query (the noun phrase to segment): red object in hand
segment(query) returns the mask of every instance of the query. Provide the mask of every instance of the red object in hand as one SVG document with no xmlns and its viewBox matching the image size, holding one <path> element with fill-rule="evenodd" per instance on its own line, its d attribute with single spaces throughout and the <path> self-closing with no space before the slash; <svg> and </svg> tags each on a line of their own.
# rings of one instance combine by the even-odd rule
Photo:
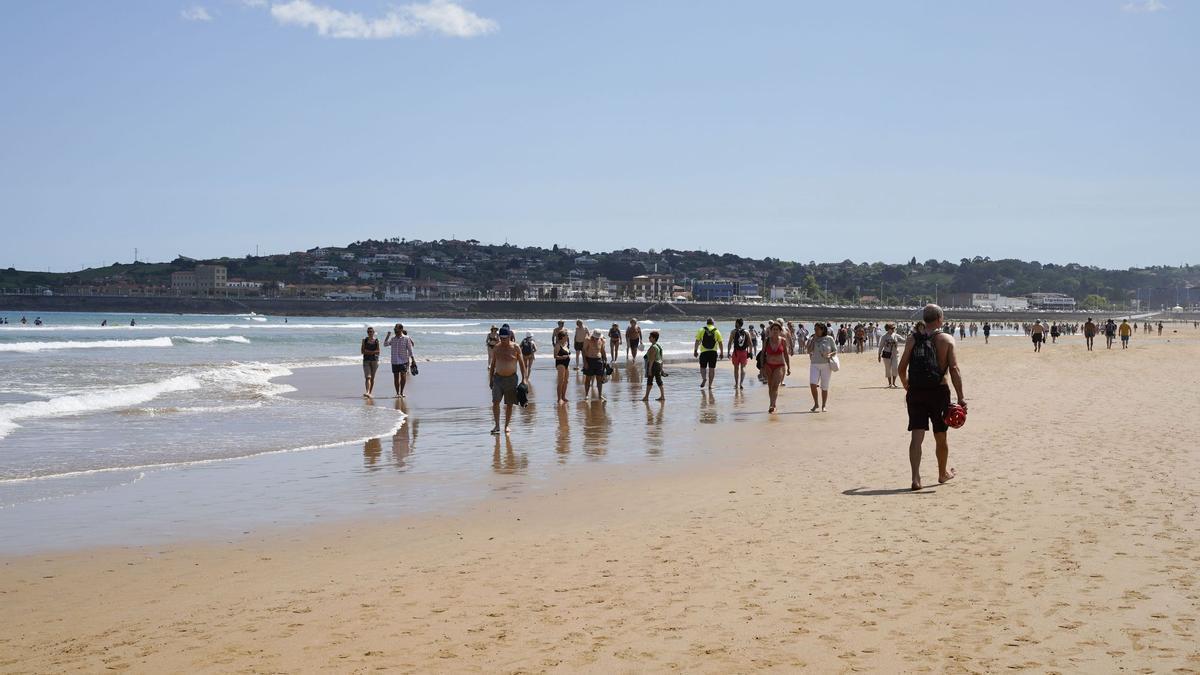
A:
<svg viewBox="0 0 1200 675">
<path fill-rule="evenodd" d="M 949 427 L 956 428 L 961 428 L 965 423 L 967 415 L 967 411 L 964 406 L 957 404 L 953 404 L 948 408 L 943 420 Z"/>
</svg>

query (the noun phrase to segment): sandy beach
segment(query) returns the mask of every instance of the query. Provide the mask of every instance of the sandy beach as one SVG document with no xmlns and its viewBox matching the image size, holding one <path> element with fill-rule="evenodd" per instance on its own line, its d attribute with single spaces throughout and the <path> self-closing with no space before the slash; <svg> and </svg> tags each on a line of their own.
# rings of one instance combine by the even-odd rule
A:
<svg viewBox="0 0 1200 675">
<path fill-rule="evenodd" d="M 808 414 L 807 362 L 799 360 L 781 401 L 781 415 L 767 416 L 765 387 L 753 386 L 736 407 L 730 392 L 710 403 L 698 391 L 674 393 L 666 408 L 683 411 L 694 422 L 670 426 L 683 442 L 708 450 L 705 459 L 674 464 L 602 464 L 558 478 L 550 489 L 492 498 L 454 512 L 261 530 L 241 538 L 10 557 L 0 561 L 0 670 L 7 673 L 122 670 L 145 672 L 618 672 L 872 671 L 885 672 L 1199 672 L 1200 439 L 1200 333 L 1189 326 L 1161 337 L 1137 336 L 1131 349 L 1085 351 L 1081 337 L 1062 339 L 1035 356 L 1027 339 L 965 340 L 959 349 L 971 414 L 964 429 L 951 432 L 951 459 L 959 478 L 910 493 L 903 392 L 887 389 L 873 353 L 845 356 L 825 414 Z M 642 446 L 656 414 L 625 401 L 600 414 L 610 426 L 604 444 Z M 554 424 L 548 386 L 537 403 L 542 416 L 525 424 Z M 925 452 L 925 483 L 936 483 L 932 438 Z M 521 453 L 539 461 L 556 453 L 549 443 Z M 696 377 L 681 364 L 670 379 Z"/>
</svg>

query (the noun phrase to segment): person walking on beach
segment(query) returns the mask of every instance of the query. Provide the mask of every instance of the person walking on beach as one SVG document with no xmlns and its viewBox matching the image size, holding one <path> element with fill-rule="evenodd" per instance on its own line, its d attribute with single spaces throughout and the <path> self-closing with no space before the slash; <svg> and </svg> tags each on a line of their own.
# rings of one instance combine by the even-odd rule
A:
<svg viewBox="0 0 1200 675">
<path fill-rule="evenodd" d="M 646 382 L 645 393 L 641 400 L 647 402 L 653 385 L 657 383 L 659 394 L 657 401 L 665 401 L 665 395 L 662 376 L 663 370 L 663 348 L 658 344 L 659 338 L 659 332 L 655 330 L 649 333 L 649 344 L 644 357 L 646 364 Z"/>
<path fill-rule="evenodd" d="M 1108 318 L 1104 326 L 1104 332 L 1106 340 L 1106 348 L 1111 349 L 1116 336 L 1116 323 L 1110 318 Z"/>
<path fill-rule="evenodd" d="M 724 347 L 721 334 L 715 325 L 713 320 L 710 316 L 706 321 L 706 325 L 697 332 L 694 345 L 694 357 L 698 358 L 702 378 L 700 386 L 703 390 L 706 386 L 711 389 L 714 378 L 717 359 L 724 359 Z"/>
<path fill-rule="evenodd" d="M 932 424 L 936 447 L 935 451 L 939 469 L 938 483 L 944 483 L 955 477 L 956 471 L 948 465 L 948 444 L 945 414 L 950 406 L 950 390 L 945 381 L 946 375 L 950 376 L 960 406 L 966 408 L 961 375 L 957 361 L 954 337 L 938 330 L 945 318 L 941 308 L 931 303 L 924 308 L 923 321 L 906 342 L 903 356 L 899 365 L 899 376 L 906 391 L 906 404 L 909 420 L 908 429 L 911 433 L 909 456 L 912 475 L 911 490 L 921 490 L 920 466 L 924 436 Z"/>
<path fill-rule="evenodd" d="M 779 387 L 786 375 L 790 374 L 790 351 L 787 338 L 783 331 L 783 326 L 777 322 L 771 322 L 768 334 L 763 346 L 763 369 L 767 380 L 769 396 L 769 414 L 775 413 L 777 406 L 777 399 Z"/>
<path fill-rule="evenodd" d="M 557 380 L 557 402 L 561 404 L 567 403 L 566 392 L 569 379 L 569 372 L 571 365 L 570 334 L 563 328 L 554 333 L 555 340 L 553 350 Z"/>
<path fill-rule="evenodd" d="M 885 364 L 885 375 L 889 388 L 896 388 L 896 383 L 899 359 L 899 339 L 895 332 L 895 324 L 889 323 L 884 326 L 886 331 L 879 341 L 877 356 L 877 361 Z"/>
<path fill-rule="evenodd" d="M 499 344 L 500 340 L 498 333 L 498 327 L 492 324 L 488 335 L 485 340 L 485 342 L 489 356 L 489 358 L 495 347 Z"/>
<path fill-rule="evenodd" d="M 1097 332 L 1097 327 L 1090 316 L 1084 325 L 1084 333 L 1087 351 L 1093 351 L 1094 339 Z"/>
<path fill-rule="evenodd" d="M 597 399 L 602 402 L 607 402 L 603 394 L 603 385 L 607 376 L 608 363 L 600 329 L 595 329 L 587 339 L 585 339 L 582 351 L 585 365 L 583 369 L 585 389 L 585 400 L 590 400 L 590 392 L 594 382 L 597 393 Z"/>
<path fill-rule="evenodd" d="M 398 398 L 403 398 L 411 363 L 414 361 L 413 350 L 413 341 L 406 333 L 402 324 L 397 322 L 394 327 L 394 335 L 391 330 L 385 335 L 384 346 L 390 347 L 390 359 L 395 391 Z"/>
<path fill-rule="evenodd" d="M 583 350 L 584 344 L 588 337 L 589 331 L 582 320 L 577 320 L 574 335 L 574 344 L 576 363 L 575 370 L 579 370 L 583 356 Z"/>
<path fill-rule="evenodd" d="M 1031 337 L 1034 347 L 1035 353 L 1040 352 L 1042 343 L 1044 342 L 1044 329 L 1040 319 L 1036 320 L 1031 330 Z"/>
<path fill-rule="evenodd" d="M 517 402 L 519 385 L 528 381 L 528 373 L 518 347 L 514 342 L 511 329 L 507 325 L 498 331 L 497 336 L 499 341 L 489 356 L 488 371 L 488 381 L 492 396 L 492 408 L 494 424 L 491 434 L 500 434 L 500 401 L 504 400 L 505 408 L 504 434 L 509 434 L 513 405 Z"/>
<path fill-rule="evenodd" d="M 527 331 L 525 338 L 521 342 L 520 347 L 522 358 L 524 362 L 526 372 L 531 372 L 537 347 L 532 331 Z"/>
<path fill-rule="evenodd" d="M 829 335 L 829 328 L 827 324 L 821 323 L 815 323 L 812 337 L 808 342 L 806 349 L 810 359 L 810 389 L 814 403 L 809 412 L 815 413 L 819 410 L 823 413 L 826 409 L 832 370 L 831 361 L 839 351 L 833 337 Z"/>
<path fill-rule="evenodd" d="M 622 343 L 622 332 L 617 323 L 613 323 L 609 330 L 610 354 L 609 361 L 615 363 L 620 352 L 620 348 Z"/>
<path fill-rule="evenodd" d="M 367 327 L 367 335 L 361 342 L 360 349 L 363 359 L 363 369 L 365 384 L 364 398 L 372 398 L 380 351 L 380 345 L 378 340 L 375 336 L 375 331 L 373 327 Z"/>
<path fill-rule="evenodd" d="M 1128 319 L 1124 319 L 1119 327 L 1119 334 L 1121 339 L 1122 349 L 1128 349 L 1129 342 L 1133 331 L 1132 326 L 1129 324 Z"/>
<path fill-rule="evenodd" d="M 982 328 L 985 339 L 985 344 L 988 344 L 989 342 L 991 330 L 991 323 L 985 322 Z"/>
<path fill-rule="evenodd" d="M 738 317 L 735 321 L 735 327 L 730 336 L 730 352 L 733 368 L 734 390 L 744 389 L 745 369 L 749 359 L 749 353 L 751 346 L 750 334 L 744 327 L 744 320 Z"/>
<path fill-rule="evenodd" d="M 625 332 L 626 344 L 626 361 L 635 364 L 642 338 L 642 334 L 641 329 L 636 319 L 630 319 L 628 327 Z"/>
</svg>

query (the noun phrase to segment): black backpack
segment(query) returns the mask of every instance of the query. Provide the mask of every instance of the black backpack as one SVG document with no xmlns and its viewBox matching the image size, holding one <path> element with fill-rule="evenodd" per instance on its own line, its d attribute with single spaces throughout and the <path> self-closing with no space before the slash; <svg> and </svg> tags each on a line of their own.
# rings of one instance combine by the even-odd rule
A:
<svg viewBox="0 0 1200 675">
<path fill-rule="evenodd" d="M 705 327 L 701 342 L 702 346 L 707 350 L 714 349 L 716 345 L 715 330 Z"/>
<path fill-rule="evenodd" d="M 749 342 L 749 337 L 747 331 L 743 329 L 736 329 L 733 334 L 732 339 L 734 347 L 740 350 L 744 350 L 748 348 Z"/>
<path fill-rule="evenodd" d="M 932 336 L 917 332 L 913 332 L 910 339 L 915 340 L 908 365 L 908 378 L 910 387 L 921 388 L 929 388 L 941 385 L 944 373 L 937 363 L 937 355 L 935 342 Z"/>
</svg>

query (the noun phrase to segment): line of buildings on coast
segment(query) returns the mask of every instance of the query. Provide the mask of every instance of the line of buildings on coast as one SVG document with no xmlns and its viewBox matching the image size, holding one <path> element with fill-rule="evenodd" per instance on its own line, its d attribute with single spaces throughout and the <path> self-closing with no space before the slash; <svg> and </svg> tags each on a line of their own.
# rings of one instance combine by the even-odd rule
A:
<svg viewBox="0 0 1200 675">
<path fill-rule="evenodd" d="M 303 285 L 293 285 L 295 292 L 286 294 L 287 285 L 275 283 L 272 288 L 287 295 L 311 295 L 309 289 L 328 299 L 369 299 L 402 300 L 478 298 L 521 300 L 614 300 L 728 302 L 816 302 L 802 288 L 790 286 L 771 286 L 763 290 L 757 281 L 725 278 L 684 280 L 679 284 L 672 274 L 656 273 L 636 275 L 627 280 L 613 280 L 602 276 L 586 277 L 575 274 L 568 282 L 505 280 L 490 291 L 469 288 L 460 282 L 402 279 L 389 279 L 381 272 L 359 271 L 358 278 L 365 283 L 355 287 L 323 288 L 319 283 L 308 289 Z M 1019 311 L 1033 309 L 1071 311 L 1077 307 L 1073 296 L 1059 293 L 1039 292 L 1016 298 L 994 293 L 952 293 L 938 299 L 947 307 L 1002 311 Z M 178 271 L 171 274 L 171 292 L 177 295 L 196 295 L 259 294 L 265 286 L 263 282 L 229 279 L 227 269 L 221 265 L 198 264 L 191 271 Z M 349 273 L 333 264 L 315 264 L 305 269 L 307 273 L 330 282 L 340 282 L 349 278 Z M 406 263 L 402 254 L 377 254 L 367 262 Z M 863 296 L 861 304 L 879 304 L 878 296 Z"/>
</svg>

